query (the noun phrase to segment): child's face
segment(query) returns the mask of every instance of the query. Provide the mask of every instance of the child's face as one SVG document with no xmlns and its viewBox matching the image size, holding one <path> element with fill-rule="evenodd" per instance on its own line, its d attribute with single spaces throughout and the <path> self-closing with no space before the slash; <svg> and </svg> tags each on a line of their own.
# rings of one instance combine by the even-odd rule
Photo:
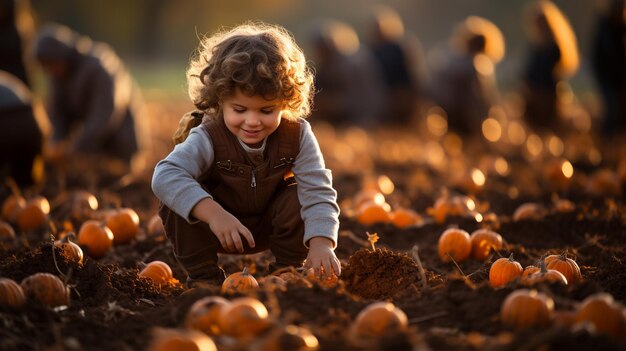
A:
<svg viewBox="0 0 626 351">
<path fill-rule="evenodd" d="M 282 114 L 282 105 L 280 100 L 266 100 L 259 95 L 247 96 L 238 89 L 235 94 L 222 100 L 222 106 L 225 123 L 230 132 L 239 138 L 244 143 L 253 148 L 261 146 L 264 139 L 275 131 L 279 126 Z"/>
</svg>

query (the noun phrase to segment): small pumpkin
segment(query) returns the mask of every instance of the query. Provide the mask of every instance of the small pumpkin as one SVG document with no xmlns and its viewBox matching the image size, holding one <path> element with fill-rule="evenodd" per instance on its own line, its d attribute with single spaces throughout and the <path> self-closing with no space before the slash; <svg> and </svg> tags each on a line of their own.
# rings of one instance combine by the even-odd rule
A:
<svg viewBox="0 0 626 351">
<path fill-rule="evenodd" d="M 532 285 L 543 282 L 552 283 L 559 283 L 565 285 L 569 284 L 567 278 L 560 272 L 556 270 L 547 268 L 546 262 L 543 257 L 540 261 L 539 271 L 529 274 L 524 278 L 522 274 L 522 282 L 528 285 Z"/>
<path fill-rule="evenodd" d="M 11 242 L 15 240 L 16 236 L 15 232 L 13 228 L 8 222 L 2 221 L 0 219 L 0 242 Z"/>
<path fill-rule="evenodd" d="M 422 222 L 422 218 L 418 213 L 413 210 L 408 208 L 400 207 L 391 212 L 390 217 L 390 221 L 395 227 L 401 229 L 405 229 L 417 225 Z"/>
<path fill-rule="evenodd" d="M 76 190 L 72 195 L 71 200 L 71 204 L 70 213 L 71 217 L 79 220 L 90 217 L 93 211 L 96 211 L 98 208 L 98 201 L 96 197 L 91 193 L 85 190 Z"/>
<path fill-rule="evenodd" d="M 5 199 L 3 203 L 1 212 L 2 218 L 10 222 L 15 222 L 18 212 L 25 207 L 26 203 L 25 198 L 19 195 L 12 194 Z"/>
<path fill-rule="evenodd" d="M 259 287 L 258 281 L 248 272 L 248 268 L 244 266 L 242 272 L 237 272 L 230 275 L 225 279 L 221 287 L 221 292 L 230 294 L 239 293 L 243 293 L 248 291 Z"/>
<path fill-rule="evenodd" d="M 49 273 L 37 273 L 24 278 L 21 283 L 21 286 L 26 296 L 34 298 L 45 305 L 52 308 L 60 306 L 66 306 L 70 304 L 70 289 L 56 276 Z"/>
<path fill-rule="evenodd" d="M 403 331 L 408 328 L 408 319 L 405 313 L 391 302 L 378 301 L 369 305 L 359 312 L 351 326 L 349 333 L 350 339 L 354 342 L 358 342 L 361 340 L 369 340 L 380 337 L 387 333 Z"/>
<path fill-rule="evenodd" d="M 136 238 L 140 227 L 140 220 L 136 211 L 131 208 L 121 208 L 108 215 L 105 222 L 106 226 L 111 229 L 114 237 L 113 242 L 114 245 L 125 244 L 130 242 Z"/>
<path fill-rule="evenodd" d="M 449 228 L 443 232 L 439 238 L 438 243 L 438 255 L 443 262 L 449 262 L 453 259 L 458 263 L 462 262 L 468 259 L 470 255 L 472 246 L 470 236 L 467 231 L 457 228 Z"/>
<path fill-rule="evenodd" d="M 379 223 L 389 223 L 391 220 L 390 209 L 390 205 L 386 203 L 381 204 L 371 201 L 372 202 L 367 202 L 359 206 L 357 210 L 357 216 L 356 218 L 358 222 L 364 225 L 371 225 Z"/>
<path fill-rule="evenodd" d="M 77 243 L 82 246 L 86 247 L 88 256 L 95 258 L 101 258 L 112 248 L 114 236 L 110 229 L 100 222 L 96 220 L 86 220 L 81 226 L 78 233 Z"/>
<path fill-rule="evenodd" d="M 149 263 L 139 272 L 138 276 L 150 279 L 152 281 L 157 285 L 162 286 L 168 285 L 173 278 L 173 273 L 170 266 L 166 263 L 162 261 L 156 260 Z"/>
<path fill-rule="evenodd" d="M 559 255 L 550 255 L 545 258 L 546 266 L 548 269 L 552 269 L 556 270 L 560 272 L 564 275 L 568 282 L 568 283 L 575 284 L 581 281 L 582 277 L 580 269 L 578 265 L 574 260 L 567 257 L 567 253 L 565 252 Z"/>
<path fill-rule="evenodd" d="M 165 229 L 162 220 L 158 214 L 154 214 L 148 221 L 146 226 L 146 230 L 148 235 L 158 237 L 162 240 L 166 239 L 165 238 Z"/>
<path fill-rule="evenodd" d="M 471 233 L 470 237 L 472 249 L 471 252 L 471 257 L 476 260 L 481 261 L 486 260 L 490 253 L 492 249 L 497 250 L 502 249 L 503 243 L 502 236 L 498 233 L 489 229 L 485 228 L 480 228 Z"/>
<path fill-rule="evenodd" d="M 207 296 L 196 301 L 189 309 L 186 315 L 185 326 L 189 329 L 194 329 L 199 330 L 209 335 L 216 335 L 220 333 L 219 323 L 221 310 L 230 304 L 230 301 L 220 296 Z"/>
<path fill-rule="evenodd" d="M 527 202 L 529 203 L 524 203 L 519 206 L 514 212 L 511 219 L 515 222 L 523 220 L 538 220 L 543 218 L 543 207 L 539 204 L 531 202 Z"/>
<path fill-rule="evenodd" d="M 319 341 L 308 328 L 294 325 L 287 325 L 273 329 L 262 342 L 260 347 L 260 351 L 315 351 L 319 349 Z"/>
<path fill-rule="evenodd" d="M 525 267 L 522 273 L 521 279 L 522 281 L 528 277 L 529 276 L 540 271 L 540 268 L 536 266 L 532 265 L 529 265 Z"/>
<path fill-rule="evenodd" d="M 535 290 L 523 289 L 518 289 L 509 294 L 502 303 L 500 313 L 501 321 L 505 324 L 519 329 L 531 327 L 544 327 L 550 324 L 554 311 L 554 302 L 552 298 L 545 294 Z"/>
<path fill-rule="evenodd" d="M 74 233 L 70 232 L 61 239 L 54 242 L 55 247 L 59 248 L 64 256 L 71 261 L 76 263 L 80 265 L 83 263 L 84 255 L 82 250 L 79 245 L 71 241 L 75 239 Z"/>
<path fill-rule="evenodd" d="M 18 283 L 11 279 L 7 278 L 0 278 L 0 306 L 6 306 L 19 307 L 23 305 L 26 301 L 26 297 L 24 292 L 22 288 Z"/>
<path fill-rule="evenodd" d="M 520 278 L 522 274 L 523 269 L 520 263 L 514 260 L 512 252 L 508 258 L 502 257 L 495 261 L 491 266 L 489 272 L 489 280 L 493 288 L 497 288 L 501 287 L 516 279 Z"/>
<path fill-rule="evenodd" d="M 578 307 L 575 318 L 576 322 L 589 322 L 595 326 L 595 328 L 599 333 L 619 338 L 624 336 L 623 332 L 626 327 L 626 322 L 624 314 L 622 310 L 622 306 L 613 300 L 613 296 L 607 293 L 597 293 L 587 297 Z"/>
<path fill-rule="evenodd" d="M 48 216 L 50 212 L 50 205 L 47 199 L 42 196 L 37 196 L 28 200 L 23 208 L 17 212 L 16 221 L 18 227 L 24 231 L 28 231 L 43 227 L 48 223 Z"/>
<path fill-rule="evenodd" d="M 217 351 L 217 347 L 211 338 L 203 333 L 195 330 L 172 329 L 168 328 L 156 327 L 151 330 L 152 339 L 146 350 L 149 351 Z"/>
<path fill-rule="evenodd" d="M 255 298 L 249 297 L 240 297 L 232 300 L 231 303 L 220 310 L 219 324 L 220 328 L 224 334 L 236 337 L 244 337 L 257 335 L 268 328 L 270 323 L 268 310 L 262 302 Z"/>
</svg>

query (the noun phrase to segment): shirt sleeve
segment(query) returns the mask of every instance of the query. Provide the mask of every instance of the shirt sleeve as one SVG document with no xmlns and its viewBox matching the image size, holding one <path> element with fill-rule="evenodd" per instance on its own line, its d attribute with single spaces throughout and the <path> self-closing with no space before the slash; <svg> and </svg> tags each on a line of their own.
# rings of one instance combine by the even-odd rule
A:
<svg viewBox="0 0 626 351">
<path fill-rule="evenodd" d="M 191 211 L 198 202 L 205 198 L 213 198 L 198 182 L 199 177 L 209 170 L 214 160 L 214 152 L 210 136 L 200 125 L 199 126 L 191 129 L 189 135 L 185 141 L 176 145 L 173 151 L 164 159 L 156 164 L 152 179 L 152 189 L 157 198 L 173 211 L 191 223 L 197 221 L 191 215 Z"/>
<path fill-rule="evenodd" d="M 339 219 L 339 207 L 337 203 L 337 194 L 332 185 L 332 172 L 326 168 L 321 150 L 309 123 L 302 120 L 301 127 L 300 150 L 297 156 L 292 170 L 297 182 L 297 192 L 301 207 L 301 215 L 305 224 L 304 245 L 308 247 L 308 242 L 311 238 L 319 236 L 325 237 L 333 241 L 335 247 L 338 239 Z"/>
</svg>

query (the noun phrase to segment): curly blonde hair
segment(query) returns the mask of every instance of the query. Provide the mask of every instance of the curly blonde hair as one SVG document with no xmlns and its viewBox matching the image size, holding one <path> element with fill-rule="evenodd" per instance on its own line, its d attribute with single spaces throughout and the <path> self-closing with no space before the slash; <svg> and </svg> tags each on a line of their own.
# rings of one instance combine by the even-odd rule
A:
<svg viewBox="0 0 626 351">
<path fill-rule="evenodd" d="M 268 100 L 279 99 L 283 104 L 283 117 L 293 120 L 299 117 L 307 117 L 310 113 L 314 88 L 313 81 L 313 72 L 307 63 L 302 50 L 296 43 L 292 35 L 284 27 L 258 22 L 249 22 L 228 30 L 223 30 L 211 36 L 204 37 L 191 60 L 186 73 L 188 86 L 188 94 L 195 106 L 212 117 L 221 115 L 220 100 L 234 94 L 238 88 L 246 95 L 259 95 Z"/>
</svg>

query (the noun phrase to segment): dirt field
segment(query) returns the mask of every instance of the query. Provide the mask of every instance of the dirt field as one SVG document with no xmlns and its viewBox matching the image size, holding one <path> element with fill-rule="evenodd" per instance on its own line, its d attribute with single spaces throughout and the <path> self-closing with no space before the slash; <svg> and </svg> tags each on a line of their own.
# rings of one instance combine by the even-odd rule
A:
<svg viewBox="0 0 626 351">
<path fill-rule="evenodd" d="M 288 282 L 286 289 L 261 288 L 249 293 L 265 303 L 276 323 L 289 323 L 308 327 L 319 341 L 319 350 L 406 350 L 421 349 L 444 350 L 607 350 L 626 349 L 626 340 L 598 334 L 583 326 L 564 327 L 552 322 L 548 327 L 514 330 L 500 321 L 500 306 L 508 294 L 522 287 L 517 281 L 495 290 L 489 283 L 489 269 L 494 260 L 511 253 L 523 267 L 536 263 L 542 255 L 566 253 L 579 264 L 583 280 L 572 285 L 538 284 L 534 288 L 553 297 L 556 311 L 574 311 L 582 300 L 596 292 L 606 292 L 622 303 L 626 300 L 626 174 L 619 174 L 619 147 L 594 144 L 603 157 L 599 163 L 589 152 L 590 135 L 574 131 L 562 137 L 562 153 L 550 156 L 550 139 L 545 139 L 546 150 L 537 155 L 526 145 L 518 145 L 438 136 L 428 132 L 428 126 L 417 126 L 414 132 L 383 130 L 367 133 L 360 129 L 337 130 L 320 125 L 315 128 L 334 178 L 342 208 L 340 240 L 336 251 L 344 270 L 338 285 L 329 288 L 304 281 Z M 52 203 L 51 220 L 60 229 L 67 220 L 77 228 L 82 221 L 69 216 L 70 206 L 67 195 L 80 188 L 96 195 L 101 209 L 124 206 L 136 209 L 141 221 L 139 238 L 128 244 L 117 245 L 101 259 L 86 258 L 81 266 L 53 253 L 47 227 L 19 234 L 17 242 L 3 242 L 0 251 L 0 276 L 19 282 L 33 273 L 46 272 L 62 277 L 71 287 L 71 306 L 54 311 L 34 301 L 17 308 L 0 306 L 0 350 L 145 350 L 151 341 L 151 327 L 183 328 L 187 309 L 201 297 L 220 294 L 218 287 L 186 292 L 180 283 L 161 287 L 138 275 L 141 262 L 164 261 L 172 267 L 176 280 L 184 281 L 185 275 L 173 258 L 169 244 L 162 236 L 147 236 L 147 223 L 159 206 L 150 189 L 150 169 L 134 177 L 123 177 L 107 164 L 99 164 L 81 172 L 52 173 L 40 192 Z M 503 248 L 490 254 L 486 261 L 442 262 L 437 253 L 439 235 L 453 224 L 469 232 L 489 226 L 504 237 Z M 356 345 L 346 334 L 358 313 L 367 305 L 378 300 L 388 300 L 406 313 L 410 328 L 385 335 L 364 345 Z M 375 183 L 392 209 L 406 207 L 415 210 L 423 220 L 403 230 L 390 223 L 363 224 L 356 219 L 355 195 Z M 183 108 L 152 105 L 156 137 L 149 165 L 168 151 L 173 116 L 178 116 Z M 458 215 L 448 215 L 440 222 L 434 220 L 431 209 L 444 189 L 451 195 L 469 195 L 475 206 Z M 221 262 L 228 273 L 239 271 L 246 265 L 258 279 L 267 274 L 268 252 L 250 256 L 221 256 Z M 225 336 L 213 337 L 220 350 L 245 350 L 257 348 L 271 329 L 246 342 Z M 514 211 L 525 202 L 536 202 L 543 207 L 538 218 L 513 220 Z M 564 178 L 550 170 L 559 157 L 567 157 L 574 168 L 573 176 Z M 365 233 L 377 233 L 380 238 L 373 251 Z M 572 208 L 557 207 L 557 198 L 571 200 Z M 611 171 L 607 181 L 596 175 L 601 168 Z M 416 250 L 425 272 L 421 276 Z M 480 170 L 485 180 L 483 185 L 479 174 L 471 170 Z"/>
</svg>

